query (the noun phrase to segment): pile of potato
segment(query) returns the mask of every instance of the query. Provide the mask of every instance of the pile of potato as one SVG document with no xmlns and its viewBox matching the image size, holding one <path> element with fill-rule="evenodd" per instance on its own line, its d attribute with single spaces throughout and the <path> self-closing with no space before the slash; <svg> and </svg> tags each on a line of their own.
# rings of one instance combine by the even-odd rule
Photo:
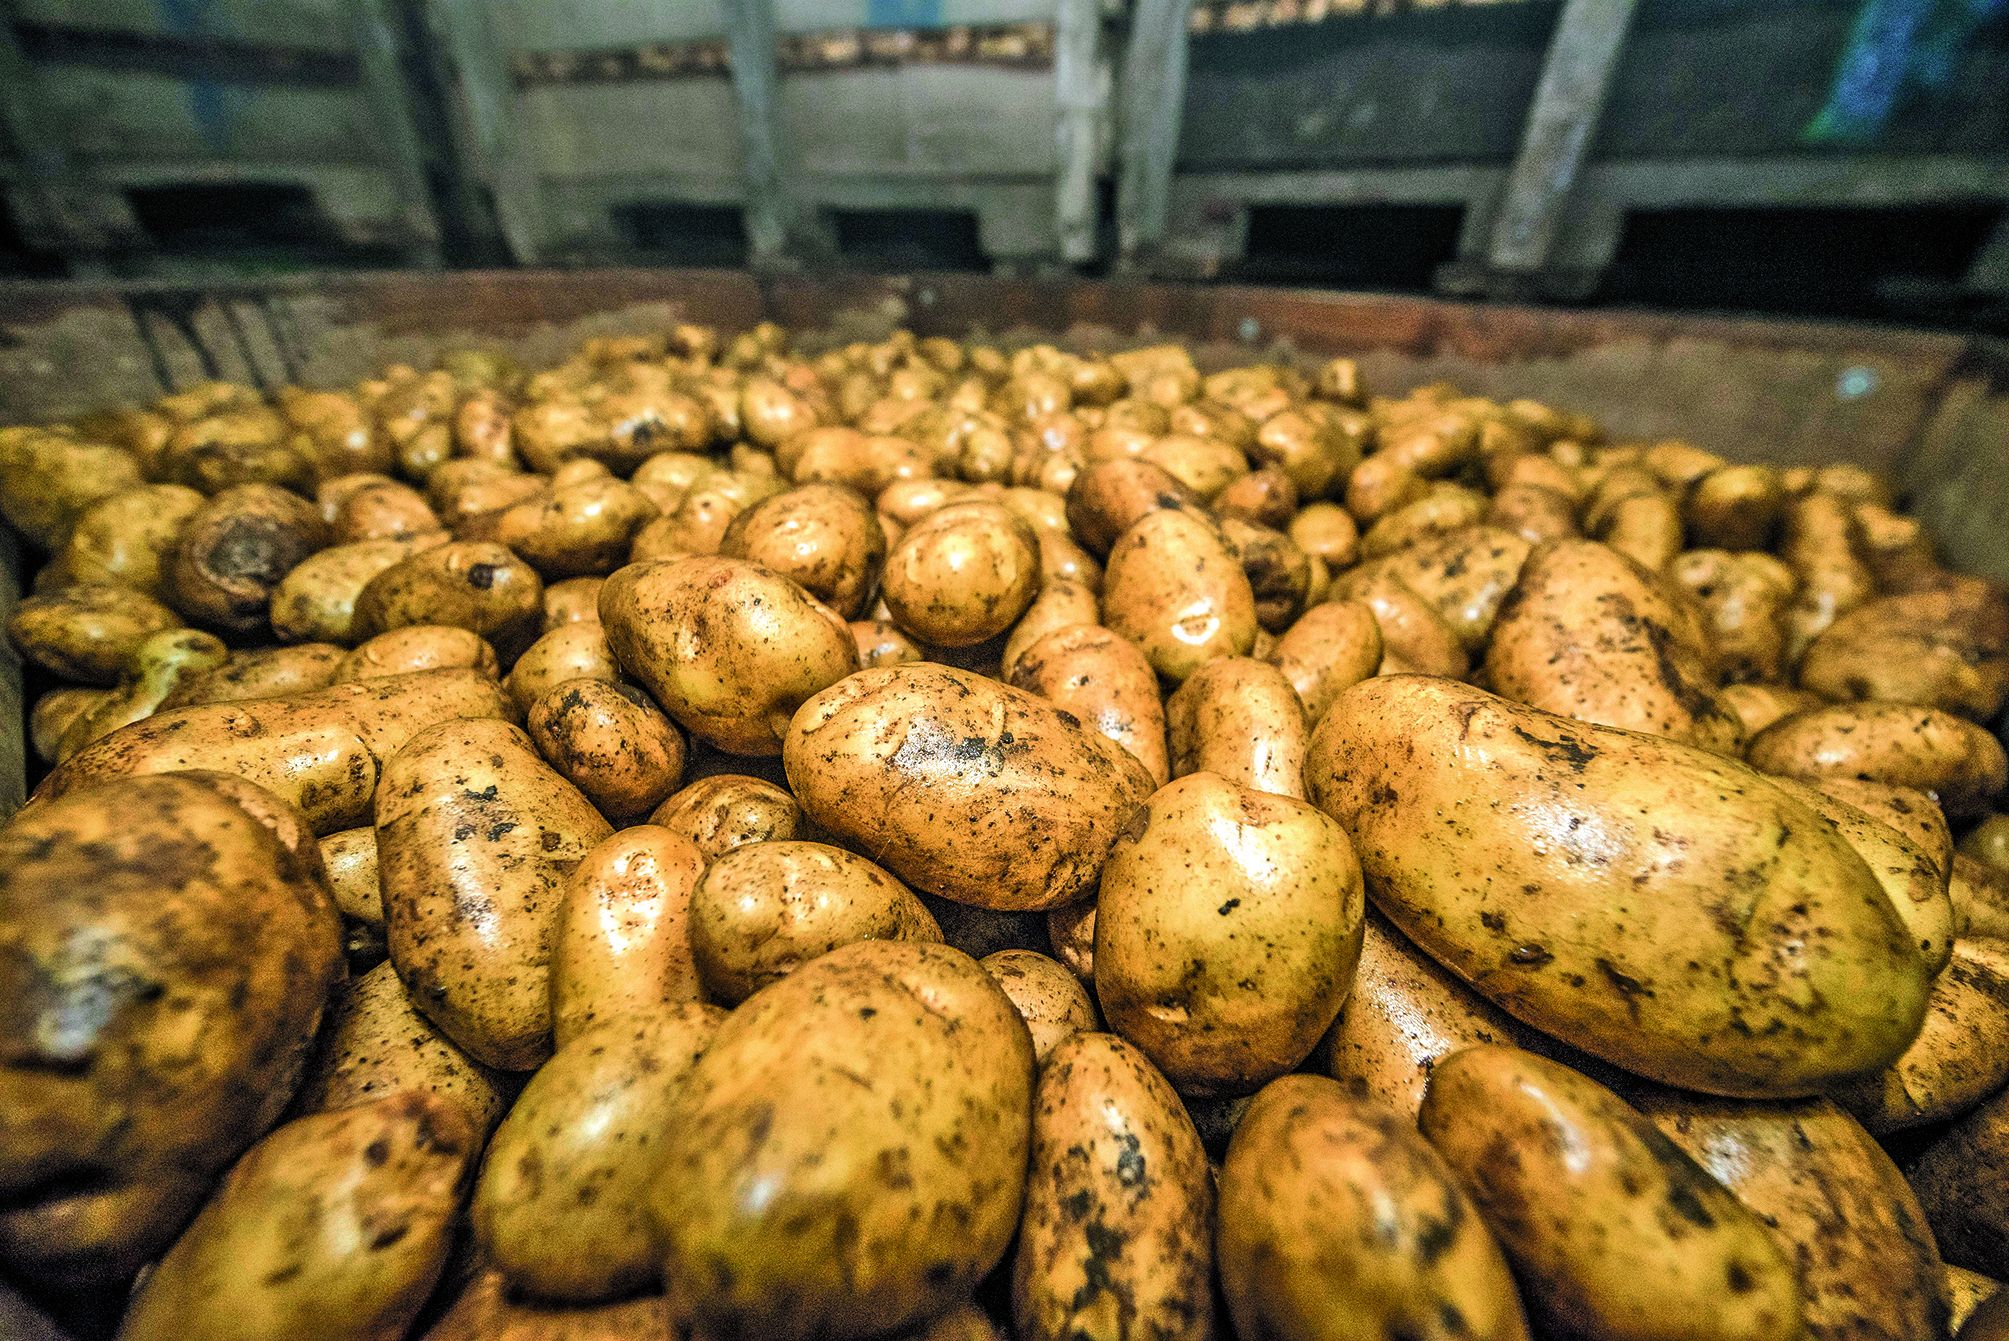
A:
<svg viewBox="0 0 2009 1341">
<path fill-rule="evenodd" d="M 60 682 L 33 705 L 33 745 L 54 768 L 0 835 L 0 1270 L 39 1306 L 139 1341 L 902 1338 L 1775 1341 L 2008 1334 L 2009 1150 L 2009 823 L 1997 719 L 2009 690 L 2009 599 L 1948 569 L 1871 472 L 1733 464 L 1685 442 L 1611 443 L 1582 415 L 1433 386 L 1377 397 L 1348 360 L 1202 370 L 1175 344 L 1086 353 L 911 336 L 811 347 L 767 326 L 594 341 L 544 372 L 469 353 L 332 392 L 208 385 L 62 427 L 0 429 L 0 512 L 48 558 L 7 630 L 24 657 Z"/>
</svg>

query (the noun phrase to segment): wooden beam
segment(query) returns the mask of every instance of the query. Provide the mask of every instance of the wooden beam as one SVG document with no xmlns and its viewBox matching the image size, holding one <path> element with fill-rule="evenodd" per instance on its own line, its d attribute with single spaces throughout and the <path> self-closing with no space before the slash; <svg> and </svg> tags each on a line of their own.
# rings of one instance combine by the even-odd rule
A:
<svg viewBox="0 0 2009 1341">
<path fill-rule="evenodd" d="M 824 255 L 829 249 L 796 195 L 792 183 L 794 167 L 777 110 L 776 28 L 772 0 L 726 0 L 725 11 L 732 82 L 739 110 L 744 160 L 745 197 L 744 212 L 751 261 L 757 266 L 784 264 Z"/>
<path fill-rule="evenodd" d="M 1095 259 L 1097 239 L 1096 176 L 1098 148 L 1106 105 L 1106 86 L 1100 67 L 1100 0 L 1059 0 L 1055 17 L 1055 93 L 1058 117 L 1055 221 L 1058 252 L 1062 262 L 1081 263 Z"/>
<path fill-rule="evenodd" d="M 1545 269 L 1605 103 L 1638 0 L 1566 0 L 1555 29 L 1525 124 L 1520 149 L 1507 177 L 1484 261 L 1490 270 L 1511 275 L 1532 275 Z"/>
<path fill-rule="evenodd" d="M 537 170 L 523 126 L 516 91 L 503 49 L 493 27 L 493 6 L 485 0 L 420 0 L 425 29 L 430 36 L 428 55 L 447 106 L 459 196 L 485 195 L 492 204 L 494 222 L 512 259 L 523 265 L 539 261 L 549 230 L 541 200 Z"/>
<path fill-rule="evenodd" d="M 355 0 L 354 27 L 363 89 L 403 205 L 404 226 L 413 240 L 414 258 L 429 266 L 438 266 L 440 227 L 428 181 L 425 146 L 417 125 L 412 86 L 404 67 L 405 43 L 389 0 Z"/>
<path fill-rule="evenodd" d="M 1163 240 L 1168 220 L 1171 183 L 1183 115 L 1188 65 L 1188 28 L 1194 0 L 1136 0 L 1124 55 L 1119 95 L 1117 224 L 1120 265 L 1140 264 Z"/>
</svg>

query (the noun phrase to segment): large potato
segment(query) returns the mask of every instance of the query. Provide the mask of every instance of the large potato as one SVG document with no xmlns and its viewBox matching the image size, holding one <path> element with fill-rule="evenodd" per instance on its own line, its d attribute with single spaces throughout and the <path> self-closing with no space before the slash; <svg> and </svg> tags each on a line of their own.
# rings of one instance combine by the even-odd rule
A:
<svg viewBox="0 0 2009 1341">
<path fill-rule="evenodd" d="M 1240 562 L 1212 523 L 1197 514 L 1170 509 L 1149 511 L 1121 534 L 1110 551 L 1102 595 L 1102 617 L 1106 626 L 1139 644 L 1155 669 L 1170 680 L 1181 681 L 1212 660 L 1249 654 L 1257 631 L 1255 594 Z"/>
<path fill-rule="evenodd" d="M 248 811 L 234 787 L 202 776 L 124 779 L 38 806 L 0 829 L 0 1111 L 1 1261 L 16 1275 L 74 1287 L 122 1280 L 165 1247 L 197 1206 L 211 1178 L 270 1125 L 291 1098 L 328 994 L 341 973 L 339 924 L 311 842 L 289 848 L 285 837 L 304 826 L 274 797 L 253 798 Z"/>
<path fill-rule="evenodd" d="M 759 756 L 778 754 L 792 714 L 806 700 L 857 669 L 857 649 L 843 620 L 796 584 L 749 561 L 694 557 L 630 565 L 611 576 L 601 591 L 600 608 L 607 641 L 619 662 L 679 724 L 727 752 Z"/>
<path fill-rule="evenodd" d="M 169 608 L 138 590 L 111 584 L 78 584 L 52 594 L 26 596 L 7 618 L 6 632 L 14 645 L 29 661 L 65 679 L 96 685 L 113 685 L 133 670 L 136 652 L 152 634 L 181 627 L 181 621 Z"/>
<path fill-rule="evenodd" d="M 859 618 L 878 582 L 887 557 L 887 536 L 870 503 L 857 492 L 837 484 L 817 483 L 798 487 L 759 502 L 733 519 L 720 543 L 720 555 L 752 561 L 793 580 L 849 620 Z"/>
<path fill-rule="evenodd" d="M 1800 667 L 1801 684 L 1832 699 L 1853 699 L 1926 705 L 1985 721 L 1995 718 L 2009 694 L 2009 604 L 1998 587 L 1978 582 L 1969 587 L 1885 595 L 1841 615 L 1808 646 Z"/>
<path fill-rule="evenodd" d="M 1179 777 L 1206 771 L 1256 791 L 1304 799 L 1303 767 L 1307 736 L 1305 707 L 1283 671 L 1270 663 L 1237 656 L 1208 663 L 1177 688 L 1166 703 L 1173 775 Z"/>
<path fill-rule="evenodd" d="M 764 842 L 741 847 L 717 857 L 704 871 L 690 897 L 688 919 L 690 949 L 701 980 L 710 998 L 731 1006 L 839 946 L 866 939 L 940 942 L 942 936 L 934 918 L 906 887 L 875 864 L 845 849 L 815 842 Z"/>
<path fill-rule="evenodd" d="M 1347 1096 L 1338 1082 L 1295 1074 L 1273 1081 L 1259 1093 L 1235 1129 L 1219 1174 L 1217 1260 L 1223 1295 L 1237 1335 L 1292 1341 L 1348 1341 L 1365 1336 L 1526 1341 L 1528 1330 L 1512 1277 L 1493 1238 L 1447 1168 L 1404 1114 Z"/>
<path fill-rule="evenodd" d="M 1023 648 L 1007 678 L 1012 685 L 1044 698 L 1127 750 L 1143 765 L 1156 785 L 1169 780 L 1165 714 L 1155 671 L 1135 644 L 1095 624 L 1078 624 L 1054 630 Z"/>
<path fill-rule="evenodd" d="M 1986 811 L 1990 801 L 2003 792 L 2009 769 L 2002 744 L 1978 725 L 1934 708 L 1883 703 L 1862 703 L 1810 709 L 1779 721 L 1751 741 L 1746 757 L 1760 771 L 1813 780 L 1837 776 L 1916 788 L 1934 795 L 1950 818 L 1970 817 Z"/>
<path fill-rule="evenodd" d="M 446 625 L 470 630 L 491 642 L 506 661 L 512 659 L 536 638 L 542 619 L 542 582 L 534 569 L 501 544 L 469 541 L 444 544 L 416 552 L 374 576 L 357 595 L 354 608 L 354 632 L 365 638 L 410 625 Z"/>
<path fill-rule="evenodd" d="M 1432 604 L 1454 630 L 1467 650 L 1476 654 L 1486 646 L 1504 601 L 1515 587 L 1532 548 L 1527 540 L 1495 526 L 1477 525 L 1426 536 L 1392 553 L 1384 564 L 1387 571 Z"/>
<path fill-rule="evenodd" d="M 801 808 L 789 792 L 764 779 L 736 774 L 716 774 L 694 781 L 665 800 L 649 817 L 649 824 L 664 827 L 695 844 L 706 862 L 743 845 L 810 837 Z"/>
<path fill-rule="evenodd" d="M 1097 905 L 1094 957 L 1096 994 L 1111 1028 L 1139 1047 L 1186 1094 L 1248 1093 L 1302 1062 L 1337 1015 L 1352 981 L 1362 935 L 1363 900 L 1359 867 L 1340 825 L 1305 803 L 1252 790 L 1210 773 L 1181 778 L 1151 796 L 1143 820 L 1119 838 L 1102 870 Z"/>
<path fill-rule="evenodd" d="M 1150 778 L 1134 757 L 1090 732 L 1077 719 L 1029 694 L 967 672 L 928 663 L 861 671 L 804 703 L 788 730 L 783 759 L 792 789 L 808 815 L 825 829 L 859 843 L 907 883 L 930 893 L 988 908 L 1012 910 L 1045 909 L 1076 901 L 1091 891 L 1108 850 L 1150 789 Z"/>
<path fill-rule="evenodd" d="M 1352 835 L 1374 902 L 1416 943 L 1510 1013 L 1574 1046 L 1648 1077 L 1713 1092 L 1784 1098 L 1889 1066 L 1919 1032 L 1930 984 L 1924 963 L 1876 878 L 1829 824 L 1747 767 L 1705 750 L 1542 713 L 1453 682 L 1422 677 L 1379 677 L 1345 691 L 1314 735 L 1306 772 L 1312 798 Z"/>
<path fill-rule="evenodd" d="M 1727 1341 L 1796 1341 L 1803 1336 L 1798 1278 L 1763 1223 L 1617 1094 L 1562 1065 L 1512 1047 L 1479 1045 L 1444 1058 L 1431 1073 L 1418 1127 L 1455 1173 L 1513 1263 L 1531 1313 L 1553 1334 L 1593 1336 L 1603 1341 L 1649 1341 L 1703 1335 Z"/>
<path fill-rule="evenodd" d="M 346 656 L 343 649 L 331 643 L 306 643 L 234 652 L 223 665 L 183 678 L 161 702 L 161 710 L 208 704 L 237 702 L 311 694 L 329 686 Z"/>
<path fill-rule="evenodd" d="M 476 1134 L 450 1106 L 420 1094 L 406 1093 L 336 1112 L 302 1117 L 280 1128 L 246 1153 L 199 1215 L 135 1293 L 119 1334 L 123 1341 L 292 1341 L 373 1341 L 403 1335 L 431 1292 L 451 1249 L 463 1190 L 478 1148 Z"/>
<path fill-rule="evenodd" d="M 551 959 L 551 989 L 555 1044 L 559 1047 L 598 1024 L 645 1017 L 702 996 L 689 931 L 690 899 L 705 866 L 705 857 L 687 838 L 655 825 L 637 825 L 612 835 L 587 852 L 569 878 L 560 901 Z"/>
<path fill-rule="evenodd" d="M 842 947 L 758 994 L 729 1016 L 690 1075 L 665 1133 L 649 1203 L 662 1248 L 663 1276 L 674 1324 L 702 1335 L 805 1339 L 873 1336 L 951 1309 L 1001 1259 L 1018 1222 L 1029 1139 L 1033 1054 L 1028 1032 L 1010 1002 L 974 961 L 947 946 L 869 940 Z"/>
<path fill-rule="evenodd" d="M 549 964 L 560 891 L 582 856 L 611 832 L 607 823 L 580 794 L 539 759 L 528 736 L 506 721 L 474 719 L 441 723 L 412 737 L 385 765 L 374 809 L 388 948 L 414 1002 L 452 1039 L 480 1061 L 503 1069 L 530 1070 L 550 1054 L 552 1022 Z"/>
<path fill-rule="evenodd" d="M 1034 1094 L 1030 1168 L 1013 1267 L 1013 1328 L 1020 1341 L 1072 1341 L 1085 1336 L 1146 1336 L 1166 1341 L 1206 1341 L 1213 1336 L 1212 1260 L 1212 1185 L 1199 1135 L 1171 1086 L 1136 1049 L 1110 1033 L 1078 1033 L 1056 1047 Z"/>
<path fill-rule="evenodd" d="M 1891 1068 L 1875 1077 L 1834 1091 L 1832 1096 L 1877 1135 L 1958 1117 L 2009 1082 L 2009 948 L 1996 941 L 1955 941 L 1949 963 L 1934 981 L 1926 1022 L 1917 1039 Z"/>
<path fill-rule="evenodd" d="M 660 804 L 676 787 L 685 767 L 686 749 L 682 734 L 644 694 L 631 686 L 586 677 L 558 684 L 530 707 L 525 725 L 543 757 L 605 814 L 618 821 L 634 820 Z"/>
<path fill-rule="evenodd" d="M 470 1212 L 480 1251 L 524 1293 L 557 1301 L 594 1302 L 633 1292 L 653 1280 L 658 1265 L 645 1207 L 655 1155 L 677 1108 L 677 1090 L 726 1015 L 719 1008 L 693 1002 L 663 1008 L 637 1019 L 608 1021 L 574 1037 L 537 1070 L 490 1141 Z"/>
<path fill-rule="evenodd" d="M 1772 783 L 1827 821 L 1857 854 L 1880 883 L 1910 934 L 1929 974 L 1937 975 L 1951 958 L 1955 921 L 1946 878 L 1925 851 L 1895 828 L 1817 788 L 1788 778 L 1777 778 Z"/>
</svg>

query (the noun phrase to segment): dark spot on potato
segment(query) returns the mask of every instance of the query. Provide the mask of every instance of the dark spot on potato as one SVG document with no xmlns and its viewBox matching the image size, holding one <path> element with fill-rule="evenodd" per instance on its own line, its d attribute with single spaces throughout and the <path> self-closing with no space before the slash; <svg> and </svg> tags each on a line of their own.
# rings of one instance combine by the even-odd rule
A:
<svg viewBox="0 0 2009 1341">
<path fill-rule="evenodd" d="M 466 579 L 469 584 L 479 590 L 487 590 L 493 587 L 498 569 L 496 565 L 488 564 L 474 564 L 467 570 Z"/>
</svg>

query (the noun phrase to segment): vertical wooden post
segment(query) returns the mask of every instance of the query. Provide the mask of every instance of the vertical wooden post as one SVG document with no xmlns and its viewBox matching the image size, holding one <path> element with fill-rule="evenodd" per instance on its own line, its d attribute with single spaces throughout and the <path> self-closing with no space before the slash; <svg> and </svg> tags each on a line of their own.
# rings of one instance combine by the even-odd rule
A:
<svg viewBox="0 0 2009 1341">
<path fill-rule="evenodd" d="M 1104 90 L 1099 68 L 1100 0 L 1058 0 L 1055 21 L 1055 92 L 1057 112 L 1057 139 L 1055 216 L 1058 253 L 1063 262 L 1080 263 L 1094 259 L 1096 248 L 1096 158 L 1104 104 Z"/>
<path fill-rule="evenodd" d="M 744 157 L 745 219 L 751 259 L 756 266 L 771 266 L 819 256 L 826 248 L 789 184 L 793 166 L 777 111 L 777 35 L 771 0 L 725 0 L 725 11 L 732 82 L 738 104 Z"/>
<path fill-rule="evenodd" d="M 1188 32 L 1193 0 L 1136 0 L 1123 62 L 1119 96 L 1117 225 L 1120 263 L 1126 267 L 1135 266 L 1163 241 L 1168 220 L 1171 182 L 1182 121 L 1188 66 Z"/>
<path fill-rule="evenodd" d="M 495 220 L 511 258 L 522 265 L 538 262 L 547 232 L 535 163 L 521 125 L 512 76 L 492 23 L 492 5 L 486 0 L 422 0 L 425 29 L 432 39 L 428 54 L 447 103 L 460 195 L 484 194 L 492 204 Z"/>
<path fill-rule="evenodd" d="M 413 259 L 431 268 L 439 264 L 440 225 L 428 180 L 425 148 L 416 123 L 412 89 L 403 65 L 404 40 L 387 0 L 355 0 L 354 29 L 364 95 L 368 101 L 402 200 L 405 227 L 412 241 Z"/>
</svg>

